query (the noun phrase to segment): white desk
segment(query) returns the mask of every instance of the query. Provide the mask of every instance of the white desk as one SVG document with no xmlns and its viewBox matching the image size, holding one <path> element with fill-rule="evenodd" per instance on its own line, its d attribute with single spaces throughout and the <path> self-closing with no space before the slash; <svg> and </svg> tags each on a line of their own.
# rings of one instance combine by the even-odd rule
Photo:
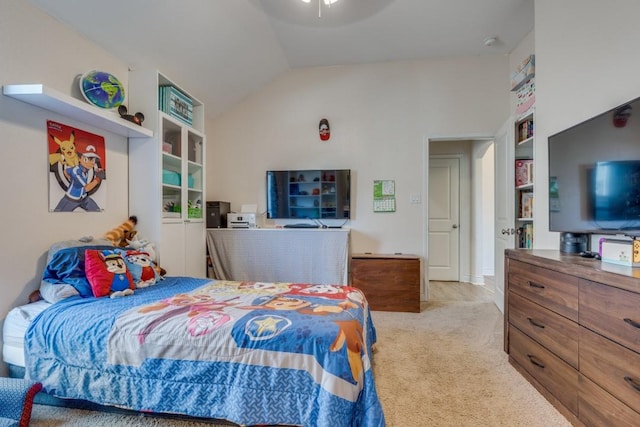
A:
<svg viewBox="0 0 640 427">
<path fill-rule="evenodd" d="M 276 229 L 270 228 L 248 229 L 220 229 L 207 229 L 207 245 L 213 266 L 214 278 L 224 280 L 326 284 L 348 284 L 349 229 Z"/>
</svg>

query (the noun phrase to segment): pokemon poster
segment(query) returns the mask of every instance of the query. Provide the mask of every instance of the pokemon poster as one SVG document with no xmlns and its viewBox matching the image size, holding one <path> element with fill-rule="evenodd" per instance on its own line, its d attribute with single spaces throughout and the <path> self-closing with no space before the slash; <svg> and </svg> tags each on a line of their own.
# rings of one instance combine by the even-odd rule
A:
<svg viewBox="0 0 640 427">
<path fill-rule="evenodd" d="M 106 154 L 104 137 L 49 120 L 47 124 L 48 154 L 49 182 L 49 212 L 100 212 L 106 208 Z"/>
</svg>

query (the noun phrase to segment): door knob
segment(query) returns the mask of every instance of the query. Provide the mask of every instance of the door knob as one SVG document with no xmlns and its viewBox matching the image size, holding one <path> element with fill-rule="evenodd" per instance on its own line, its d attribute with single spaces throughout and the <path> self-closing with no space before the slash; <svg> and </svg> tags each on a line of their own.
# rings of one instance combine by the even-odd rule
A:
<svg viewBox="0 0 640 427">
<path fill-rule="evenodd" d="M 453 224 L 452 227 L 453 229 L 457 229 L 458 227 L 458 225 L 457 224 Z"/>
</svg>

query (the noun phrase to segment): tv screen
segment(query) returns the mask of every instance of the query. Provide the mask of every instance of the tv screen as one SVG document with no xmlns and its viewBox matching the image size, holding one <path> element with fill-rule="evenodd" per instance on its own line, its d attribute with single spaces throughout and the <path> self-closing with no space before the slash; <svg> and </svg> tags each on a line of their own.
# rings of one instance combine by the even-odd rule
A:
<svg viewBox="0 0 640 427">
<path fill-rule="evenodd" d="M 316 220 L 329 219 L 350 219 L 351 215 L 350 196 L 350 169 L 323 169 L 321 170 L 293 170 L 267 171 L 266 175 L 267 207 L 267 217 L 274 219 L 312 219 Z"/>
<path fill-rule="evenodd" d="M 640 217 L 637 213 L 639 207 L 634 200 L 634 195 L 637 190 L 638 176 L 640 160 L 640 98 L 600 114 L 588 120 L 556 134 L 548 137 L 549 181 L 549 231 L 584 233 L 609 234 L 632 230 L 640 230 Z"/>
<path fill-rule="evenodd" d="M 594 180 L 594 218 L 595 222 L 608 221 L 632 221 L 629 226 L 638 225 L 635 221 L 640 220 L 640 161 L 611 161 L 609 162 L 597 162 L 595 167 Z"/>
</svg>

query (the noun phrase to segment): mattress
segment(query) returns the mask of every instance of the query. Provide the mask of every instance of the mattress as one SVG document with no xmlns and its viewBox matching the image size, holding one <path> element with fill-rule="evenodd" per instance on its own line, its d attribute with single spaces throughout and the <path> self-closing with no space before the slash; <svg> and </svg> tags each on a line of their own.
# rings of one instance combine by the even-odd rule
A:
<svg viewBox="0 0 640 427">
<path fill-rule="evenodd" d="M 21 306 L 16 307 L 9 311 L 4 321 L 3 330 L 3 359 L 5 363 L 22 367 L 25 367 L 24 350 L 24 337 L 27 329 L 32 320 L 52 304 L 42 300 L 36 302 Z"/>
</svg>

